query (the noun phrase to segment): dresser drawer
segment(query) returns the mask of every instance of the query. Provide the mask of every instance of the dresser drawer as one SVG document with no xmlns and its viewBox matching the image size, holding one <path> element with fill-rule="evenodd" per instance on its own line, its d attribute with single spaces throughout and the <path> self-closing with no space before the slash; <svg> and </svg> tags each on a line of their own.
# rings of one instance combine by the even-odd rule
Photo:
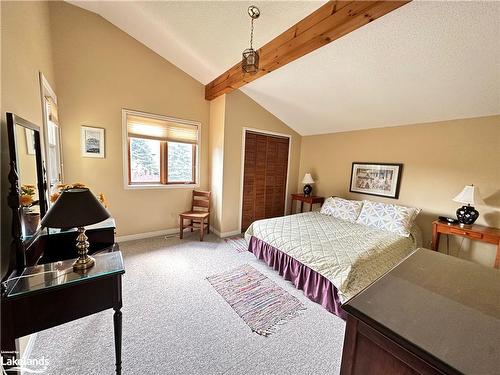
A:
<svg viewBox="0 0 500 375">
<path fill-rule="evenodd" d="M 463 229 L 455 228 L 451 227 L 453 228 L 449 228 L 449 233 L 465 236 L 472 238 L 478 239 L 482 239 L 483 235 L 483 234 L 478 232 L 468 231 L 467 229 Z"/>
</svg>

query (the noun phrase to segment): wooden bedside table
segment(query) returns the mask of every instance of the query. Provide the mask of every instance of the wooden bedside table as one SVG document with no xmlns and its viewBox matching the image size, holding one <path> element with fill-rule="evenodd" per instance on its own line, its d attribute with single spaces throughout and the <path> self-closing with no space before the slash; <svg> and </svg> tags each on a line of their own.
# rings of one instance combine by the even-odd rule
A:
<svg viewBox="0 0 500 375">
<path fill-rule="evenodd" d="M 293 214 L 293 210 L 294 204 L 295 201 L 299 201 L 301 202 L 300 209 L 301 214 L 303 212 L 303 208 L 304 202 L 309 204 L 309 211 L 312 211 L 312 208 L 314 204 L 323 204 L 324 200 L 324 197 L 316 196 L 306 196 L 303 194 L 291 194 L 291 198 L 292 200 L 290 210 L 290 214 Z"/>
<path fill-rule="evenodd" d="M 500 268 L 500 229 L 478 225 L 474 225 L 461 227 L 459 224 L 450 224 L 435 219 L 432 224 L 433 225 L 432 240 L 432 249 L 438 252 L 439 246 L 440 234 L 455 235 L 467 238 L 471 240 L 475 240 L 496 245 L 497 247 L 494 268 Z"/>
</svg>

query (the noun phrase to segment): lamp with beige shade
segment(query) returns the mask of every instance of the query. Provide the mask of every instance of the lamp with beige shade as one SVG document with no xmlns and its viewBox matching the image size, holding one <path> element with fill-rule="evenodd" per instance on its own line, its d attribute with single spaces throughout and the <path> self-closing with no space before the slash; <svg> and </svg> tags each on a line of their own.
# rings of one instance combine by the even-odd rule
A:
<svg viewBox="0 0 500 375">
<path fill-rule="evenodd" d="M 312 189 L 313 191 L 311 184 L 314 184 L 315 182 L 310 173 L 306 173 L 302 181 L 303 184 L 305 184 L 303 191 L 305 196 L 310 196 L 312 193 Z"/>
<path fill-rule="evenodd" d="M 456 211 L 457 218 L 461 226 L 472 225 L 476 221 L 479 216 L 479 213 L 474 207 L 475 204 L 483 205 L 485 204 L 483 200 L 480 195 L 478 186 L 470 185 L 466 185 L 462 191 L 458 195 L 453 198 L 453 201 L 465 204 Z"/>
</svg>

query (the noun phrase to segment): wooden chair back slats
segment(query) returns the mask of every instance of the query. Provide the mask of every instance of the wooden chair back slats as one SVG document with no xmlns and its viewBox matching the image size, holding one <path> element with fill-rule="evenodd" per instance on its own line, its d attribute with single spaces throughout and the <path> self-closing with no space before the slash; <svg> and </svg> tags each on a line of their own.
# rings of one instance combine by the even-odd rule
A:
<svg viewBox="0 0 500 375">
<path fill-rule="evenodd" d="M 205 208 L 209 208 L 209 201 L 207 200 L 202 200 L 197 199 L 193 200 L 193 207 Z"/>
<path fill-rule="evenodd" d="M 201 196 L 209 198 L 211 194 L 211 192 L 202 191 L 198 191 L 194 190 L 193 192 L 193 196 Z"/>
<path fill-rule="evenodd" d="M 211 192 L 199 191 L 194 190 L 193 192 L 192 205 L 192 211 L 203 211 L 210 212 L 210 204 Z"/>
</svg>

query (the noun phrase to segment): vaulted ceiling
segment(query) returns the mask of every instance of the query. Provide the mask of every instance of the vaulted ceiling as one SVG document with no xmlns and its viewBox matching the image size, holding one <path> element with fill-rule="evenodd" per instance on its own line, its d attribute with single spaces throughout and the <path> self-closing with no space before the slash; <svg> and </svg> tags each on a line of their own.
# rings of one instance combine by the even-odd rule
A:
<svg viewBox="0 0 500 375">
<path fill-rule="evenodd" d="M 245 86 L 241 90 L 302 135 L 316 134 L 500 114 L 500 3 L 484 1 L 458 2 L 413 1 L 383 17 Z M 234 1 L 78 2 L 70 2 L 97 13 L 180 68 L 205 85 L 237 62 L 241 53 L 248 45 L 250 21 L 245 9 L 252 3 L 260 7 L 262 16 L 255 23 L 254 46 L 261 46 L 325 3 L 317 1 L 273 1 L 251 2 Z"/>
</svg>

